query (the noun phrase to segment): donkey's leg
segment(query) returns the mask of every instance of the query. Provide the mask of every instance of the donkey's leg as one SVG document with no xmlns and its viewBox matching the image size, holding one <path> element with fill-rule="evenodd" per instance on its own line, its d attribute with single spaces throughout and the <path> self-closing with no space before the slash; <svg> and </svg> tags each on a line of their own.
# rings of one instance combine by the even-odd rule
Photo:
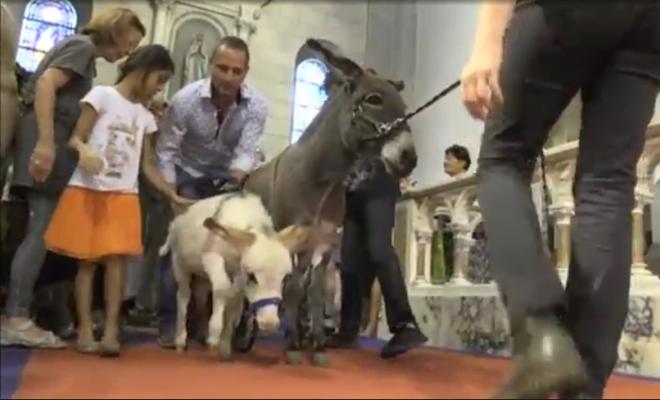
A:
<svg viewBox="0 0 660 400">
<path fill-rule="evenodd" d="M 187 312 L 191 294 L 191 276 L 189 273 L 182 271 L 176 257 L 172 256 L 173 265 L 172 266 L 177 286 L 177 313 L 176 326 L 175 345 L 178 352 L 182 352 L 185 350 L 187 343 Z"/>
<path fill-rule="evenodd" d="M 301 304 L 304 298 L 304 267 L 297 263 L 295 264 L 290 278 L 286 282 L 283 289 L 283 303 L 285 316 L 287 321 L 286 330 L 286 347 L 285 354 L 287 363 L 295 365 L 302 363 L 301 340 L 301 334 L 299 321 Z"/>
<path fill-rule="evenodd" d="M 325 301 L 325 285 L 326 271 L 330 256 L 329 251 L 315 256 L 312 262 L 311 281 L 307 293 L 308 304 L 312 320 L 312 346 L 313 350 L 312 363 L 317 366 L 328 366 L 328 360 L 325 345 L 325 331 L 324 327 Z"/>
<path fill-rule="evenodd" d="M 224 314 L 224 324 L 219 345 L 219 356 L 222 361 L 229 361 L 232 357 L 232 339 L 237 325 L 243 313 L 244 305 L 244 300 L 245 294 L 243 289 L 238 287 L 232 287 L 231 294 L 226 299 L 226 304 Z"/>
<path fill-rule="evenodd" d="M 212 291 L 213 307 L 212 314 L 209 323 L 209 331 L 207 339 L 207 344 L 212 351 L 218 349 L 218 345 L 223 327 L 223 322 L 226 298 L 231 287 L 231 283 L 225 269 L 225 261 L 219 254 L 210 252 L 202 255 L 202 264 L 211 284 Z"/>
</svg>

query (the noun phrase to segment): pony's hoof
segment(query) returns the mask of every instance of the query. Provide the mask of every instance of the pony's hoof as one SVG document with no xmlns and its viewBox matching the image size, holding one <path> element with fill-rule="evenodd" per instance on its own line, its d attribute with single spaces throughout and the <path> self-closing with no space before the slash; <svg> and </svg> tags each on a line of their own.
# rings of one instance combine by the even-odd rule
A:
<svg viewBox="0 0 660 400">
<path fill-rule="evenodd" d="M 219 360 L 223 362 L 227 362 L 232 361 L 232 350 L 230 345 L 220 345 L 218 349 L 218 356 Z"/>
<path fill-rule="evenodd" d="M 312 355 L 312 363 L 314 366 L 321 367 L 327 367 L 329 364 L 329 359 L 327 353 L 323 352 L 314 352 Z"/>
<path fill-rule="evenodd" d="M 302 352 L 300 351 L 287 351 L 285 354 L 287 364 L 292 365 L 298 365 L 302 364 L 303 358 Z"/>
<path fill-rule="evenodd" d="M 186 352 L 187 348 L 185 344 L 181 345 L 177 344 L 175 347 L 176 351 L 178 354 L 182 354 Z"/>
</svg>

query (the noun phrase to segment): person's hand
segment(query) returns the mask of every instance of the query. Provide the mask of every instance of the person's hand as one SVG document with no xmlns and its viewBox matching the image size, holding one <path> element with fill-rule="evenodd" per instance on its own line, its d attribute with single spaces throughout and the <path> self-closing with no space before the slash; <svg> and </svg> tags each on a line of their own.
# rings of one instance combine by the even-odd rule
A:
<svg viewBox="0 0 660 400">
<path fill-rule="evenodd" d="M 169 199 L 171 209 L 174 215 L 175 216 L 179 215 L 186 211 L 189 206 L 195 203 L 196 200 L 187 198 L 180 196 L 174 192 L 170 194 Z"/>
<path fill-rule="evenodd" d="M 51 173 L 55 158 L 55 144 L 53 140 L 42 140 L 37 142 L 30 159 L 29 168 L 29 172 L 36 182 L 44 182 Z"/>
<path fill-rule="evenodd" d="M 97 151 L 87 146 L 85 146 L 80 149 L 79 165 L 81 169 L 90 174 L 95 175 L 100 173 L 103 169 L 105 164 L 103 159 Z"/>
<path fill-rule="evenodd" d="M 237 169 L 232 169 L 228 172 L 242 185 L 243 185 L 249 174 L 245 172 Z"/>
<path fill-rule="evenodd" d="M 493 42 L 489 45 L 484 47 L 480 50 L 475 49 L 470 59 L 463 69 L 462 73 L 461 82 L 462 96 L 464 104 L 468 111 L 473 117 L 484 121 L 493 107 L 503 102 L 503 97 L 500 85 L 500 71 L 502 60 L 502 44 Z"/>
</svg>

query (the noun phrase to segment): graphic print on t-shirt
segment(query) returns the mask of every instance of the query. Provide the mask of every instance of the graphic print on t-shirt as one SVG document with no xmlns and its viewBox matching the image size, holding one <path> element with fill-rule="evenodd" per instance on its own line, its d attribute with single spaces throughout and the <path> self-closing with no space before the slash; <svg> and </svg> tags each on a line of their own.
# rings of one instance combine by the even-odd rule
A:
<svg viewBox="0 0 660 400">
<path fill-rule="evenodd" d="M 115 115 L 115 121 L 108 125 L 108 141 L 105 148 L 104 155 L 106 166 L 103 174 L 108 177 L 122 179 L 125 171 L 130 165 L 129 163 L 131 155 L 135 153 L 135 149 L 139 131 L 139 126 L 134 118 L 130 124 L 120 120 L 121 116 Z"/>
</svg>

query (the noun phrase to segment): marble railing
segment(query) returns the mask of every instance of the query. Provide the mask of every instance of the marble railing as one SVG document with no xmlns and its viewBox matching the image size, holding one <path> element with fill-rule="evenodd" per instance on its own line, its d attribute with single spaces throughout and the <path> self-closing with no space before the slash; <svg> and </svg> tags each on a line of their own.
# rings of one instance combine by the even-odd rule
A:
<svg viewBox="0 0 660 400">
<path fill-rule="evenodd" d="M 471 175 L 432 187 L 416 189 L 404 193 L 397 207 L 394 245 L 402 263 L 410 294 L 453 290 L 465 296 L 478 287 L 480 291 L 496 291 L 494 284 L 474 284 L 467 279 L 471 247 L 474 243 L 473 232 L 482 220 L 476 196 L 476 176 Z M 571 221 L 574 211 L 572 188 L 577 152 L 577 142 L 569 142 L 545 150 L 546 178 L 550 196 L 548 211 L 550 221 L 554 226 L 554 247 L 552 254 L 562 279 L 566 278 L 570 259 Z M 648 128 L 644 151 L 638 165 L 638 181 L 635 191 L 636 204 L 633 213 L 633 250 L 631 264 L 633 286 L 657 285 L 660 280 L 649 271 L 644 261 L 644 249 L 643 214 L 645 206 L 652 202 L 652 171 L 660 161 L 660 125 L 654 125 Z M 432 279 L 432 248 L 434 233 L 437 229 L 436 217 L 441 217 L 446 221 L 453 236 L 453 272 L 450 278 L 440 283 Z M 542 210 L 545 206 L 539 171 L 532 182 L 532 189 L 539 214 L 541 226 L 546 226 Z"/>
</svg>

